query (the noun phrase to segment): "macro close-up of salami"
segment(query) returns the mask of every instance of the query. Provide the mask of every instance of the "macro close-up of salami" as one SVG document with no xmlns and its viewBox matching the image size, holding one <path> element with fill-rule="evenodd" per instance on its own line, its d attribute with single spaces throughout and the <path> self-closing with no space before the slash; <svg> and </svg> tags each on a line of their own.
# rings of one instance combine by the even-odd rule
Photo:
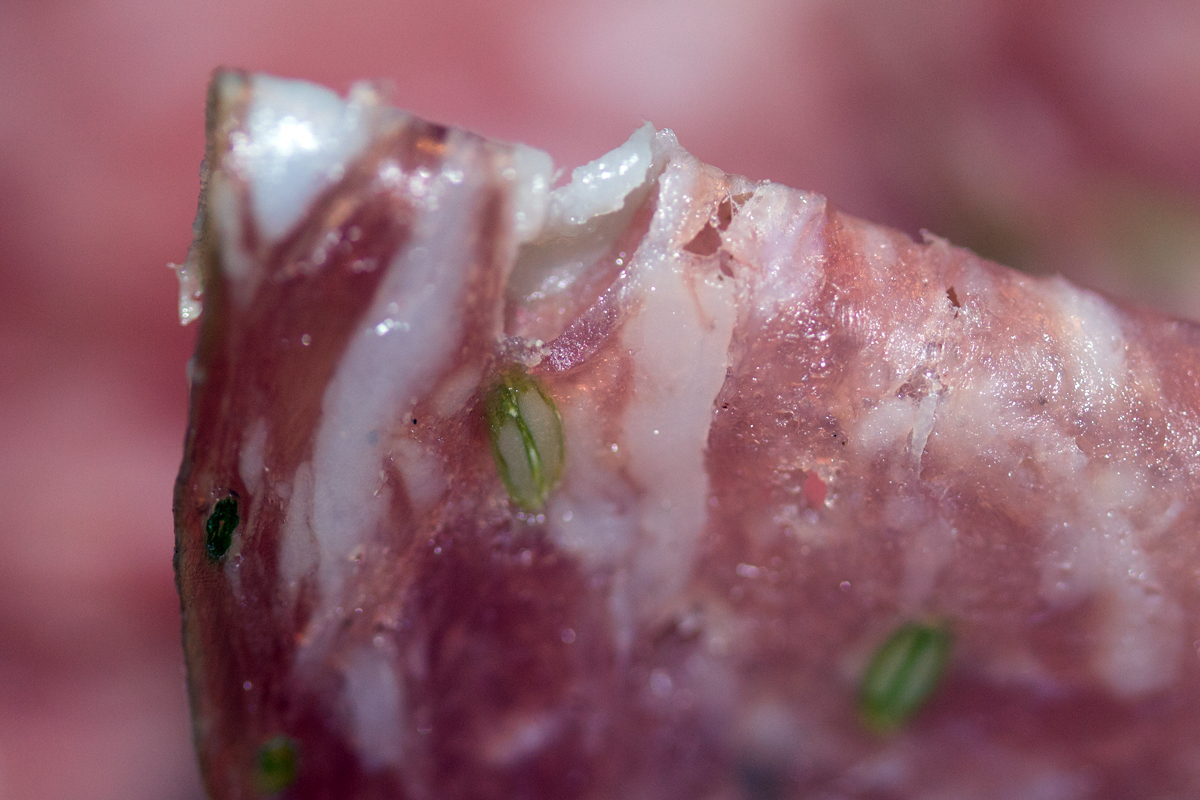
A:
<svg viewBox="0 0 1200 800">
<path fill-rule="evenodd" d="M 693 157 L 670 131 L 646 124 L 610 153 L 568 172 L 542 151 L 421 120 L 393 107 L 383 88 L 359 82 L 345 96 L 306 82 L 222 70 L 210 86 L 205 164 L 193 246 L 179 271 L 181 318 L 199 322 L 184 459 L 174 493 L 176 560 L 194 738 L 211 798 L 256 798 L 829 800 L 1181 798 L 1200 794 L 1200 455 L 1200 326 L 1079 288 L 1062 278 L 1019 274 L 928 233 L 922 239 L 842 213 L 819 194 L 728 174 Z"/>
</svg>

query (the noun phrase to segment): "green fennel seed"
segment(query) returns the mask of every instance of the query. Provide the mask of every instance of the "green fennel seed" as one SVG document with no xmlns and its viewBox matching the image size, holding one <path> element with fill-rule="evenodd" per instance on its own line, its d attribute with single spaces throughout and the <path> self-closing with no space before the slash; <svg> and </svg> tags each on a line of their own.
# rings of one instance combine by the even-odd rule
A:
<svg viewBox="0 0 1200 800">
<path fill-rule="evenodd" d="M 938 686 L 950 656 L 953 640 L 952 634 L 943 626 L 913 623 L 900 627 L 874 655 L 863 677 L 860 688 L 860 712 L 867 726 L 878 733 L 887 733 L 904 724 L 921 708 Z"/>
<path fill-rule="evenodd" d="M 228 550 L 232 542 L 232 536 L 239 523 L 237 499 L 234 495 L 218 501 L 206 523 L 206 549 L 208 557 L 213 561 L 219 560 Z"/>
<path fill-rule="evenodd" d="M 562 422 L 554 402 L 534 379 L 518 368 L 505 371 L 485 398 L 484 411 L 488 425 L 492 450 L 497 469 L 514 503 L 526 510 L 536 510 L 542 507 L 561 476 L 564 457 Z"/>
<path fill-rule="evenodd" d="M 277 794 L 292 785 L 296 778 L 298 762 L 298 744 L 292 739 L 285 736 L 277 736 L 264 743 L 257 753 L 255 771 L 255 783 L 257 791 L 263 795 Z"/>
</svg>

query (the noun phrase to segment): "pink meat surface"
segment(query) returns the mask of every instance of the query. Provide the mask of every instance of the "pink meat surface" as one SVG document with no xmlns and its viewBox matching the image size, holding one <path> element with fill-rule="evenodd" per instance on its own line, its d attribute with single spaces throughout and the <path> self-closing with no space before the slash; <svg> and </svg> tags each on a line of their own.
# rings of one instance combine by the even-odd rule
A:
<svg viewBox="0 0 1200 800">
<path fill-rule="evenodd" d="M 1200 690 L 1197 567 L 1200 327 L 1117 304 L 1058 279 L 1024 277 L 929 235 L 923 243 L 836 211 L 819 195 L 727 175 L 694 159 L 666 132 L 647 128 L 558 187 L 548 155 L 422 122 L 389 107 L 365 84 L 345 99 L 307 84 L 225 72 L 213 83 L 205 189 L 194 248 L 181 273 L 185 316 L 203 310 L 186 453 L 176 492 L 177 565 L 195 728 L 207 787 L 214 798 L 252 797 L 275 788 L 294 798 L 1163 798 L 1200 792 Z M 539 382 L 561 413 L 566 466 L 543 509 L 520 510 L 496 472 L 483 407 L 487 389 L 516 364 Z M 882 736 L 862 724 L 858 686 L 874 651 L 902 624 L 937 620 L 956 641 L 944 680 L 927 705 L 897 731 Z M 213 557 L 205 537 L 218 503 L 232 498 L 239 514 L 229 550 Z M 297 762 L 287 786 L 265 785 L 261 754 L 285 736 Z"/>
</svg>

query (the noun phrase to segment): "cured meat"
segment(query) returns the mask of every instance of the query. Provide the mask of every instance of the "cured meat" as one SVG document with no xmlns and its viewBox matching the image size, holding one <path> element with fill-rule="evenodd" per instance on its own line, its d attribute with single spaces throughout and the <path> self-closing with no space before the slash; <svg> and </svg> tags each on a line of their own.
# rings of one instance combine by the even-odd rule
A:
<svg viewBox="0 0 1200 800">
<path fill-rule="evenodd" d="M 1118 304 L 1059 280 L 1024 277 L 927 234 L 922 242 L 837 212 L 819 195 L 728 175 L 694 159 L 666 132 L 646 127 L 561 185 L 546 154 L 423 122 L 390 107 L 366 84 L 342 98 L 310 84 L 225 72 L 212 83 L 205 178 L 194 246 L 181 270 L 183 319 L 201 317 L 189 430 L 175 501 L 178 574 L 197 748 L 213 798 L 805 798 L 1169 798 L 1200 792 L 1200 554 L 1195 533 L 1200 515 L 1200 328 Z"/>
</svg>

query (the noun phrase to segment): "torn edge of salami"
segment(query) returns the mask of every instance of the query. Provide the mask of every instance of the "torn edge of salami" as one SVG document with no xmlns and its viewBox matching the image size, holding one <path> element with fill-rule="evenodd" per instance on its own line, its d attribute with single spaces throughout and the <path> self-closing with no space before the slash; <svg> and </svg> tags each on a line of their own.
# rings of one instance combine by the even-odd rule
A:
<svg viewBox="0 0 1200 800">
<path fill-rule="evenodd" d="M 1196 627 L 1200 339 L 1196 326 L 1117 305 L 1062 280 L 1024 277 L 927 235 L 923 243 L 835 211 L 818 195 L 729 175 L 700 162 L 649 123 L 559 187 L 548 154 L 425 122 L 388 106 L 374 86 L 357 84 L 346 98 L 307 83 L 222 71 L 210 90 L 209 141 L 195 242 L 180 273 L 182 321 L 203 318 L 198 354 L 190 365 L 192 416 L 176 497 L 177 562 L 196 734 L 208 787 L 215 797 L 243 796 L 261 748 L 285 742 L 299 797 L 339 785 L 346 796 L 526 797 L 693 796 L 799 797 L 832 786 L 844 796 L 923 796 L 936 788 L 966 796 L 1019 796 L 1056 779 L 1073 798 L 1152 768 L 1163 786 L 1196 786 L 1195 774 L 1161 764 L 1160 736 L 1200 748 Z M 955 632 L 946 686 L 915 725 L 883 738 L 857 723 L 856 684 L 891 632 L 926 619 Z M 500 374 L 517 368 L 547 402 L 521 411 L 561 425 L 561 478 L 521 503 L 491 457 L 483 399 Z M 223 537 L 216 551 L 203 532 L 220 503 Z M 1036 743 L 1022 737 L 1030 724 L 1047 733 Z M 1120 735 L 1138 746 L 1114 756 Z"/>
</svg>

